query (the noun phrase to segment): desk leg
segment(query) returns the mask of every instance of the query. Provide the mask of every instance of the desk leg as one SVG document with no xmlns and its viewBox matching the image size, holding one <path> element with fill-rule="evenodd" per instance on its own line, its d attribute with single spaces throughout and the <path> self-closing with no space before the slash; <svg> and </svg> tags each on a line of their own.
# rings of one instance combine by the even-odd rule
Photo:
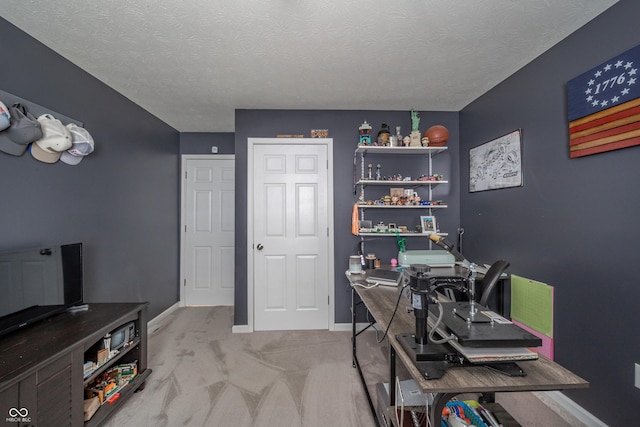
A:
<svg viewBox="0 0 640 427">
<path fill-rule="evenodd" d="M 351 300 L 352 322 L 352 365 L 355 369 L 357 360 L 356 345 L 356 304 L 355 299 L 356 291 L 352 286 L 351 291 Z"/>
<path fill-rule="evenodd" d="M 431 425 L 434 426 L 442 426 L 442 412 L 447 403 L 458 394 L 456 393 L 439 393 L 435 394 L 433 403 L 431 409 L 430 415 Z"/>
<path fill-rule="evenodd" d="M 356 340 L 357 336 L 356 329 L 356 304 L 355 299 L 356 293 L 352 286 L 352 289 L 352 359 L 352 363 L 353 367 L 357 369 L 362 385 L 363 386 L 369 407 L 376 426 L 380 426 L 379 419 L 378 421 L 375 405 L 374 405 L 366 383 L 366 381 L 357 357 L 357 351 Z"/>
<path fill-rule="evenodd" d="M 390 366 L 389 373 L 390 376 L 389 381 L 389 398 L 390 402 L 389 406 L 394 407 L 396 404 L 395 400 L 396 374 L 396 352 L 394 347 L 389 343 L 389 362 Z"/>
</svg>

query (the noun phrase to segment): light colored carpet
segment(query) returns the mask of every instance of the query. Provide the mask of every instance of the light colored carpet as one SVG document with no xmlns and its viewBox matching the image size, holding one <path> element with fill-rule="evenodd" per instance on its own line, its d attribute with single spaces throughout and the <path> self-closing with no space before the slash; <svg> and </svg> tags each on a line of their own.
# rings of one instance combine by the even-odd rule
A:
<svg viewBox="0 0 640 427">
<path fill-rule="evenodd" d="M 351 332 L 300 331 L 255 332 L 248 334 L 231 334 L 233 307 L 190 307 L 178 309 L 163 319 L 159 327 L 149 338 L 149 367 L 153 369 L 144 390 L 136 394 L 104 424 L 109 427 L 136 426 L 172 427 L 181 426 L 231 426 L 286 427 L 343 426 L 366 427 L 375 425 L 356 370 L 351 363 Z M 564 427 L 582 425 L 574 420 L 562 418 L 530 393 L 497 394 L 497 400 L 524 426 Z M 387 345 L 376 343 L 376 332 L 368 331 L 358 337 L 358 355 L 375 404 L 375 383 L 388 380 Z"/>
<path fill-rule="evenodd" d="M 257 332 L 249 334 L 232 334 L 232 307 L 191 307 L 180 308 L 163 320 L 161 328 L 149 337 L 149 367 L 153 369 L 144 390 L 135 394 L 105 425 L 114 427 L 126 425 L 147 426 L 354 426 L 370 426 L 374 424 L 357 372 L 351 365 L 350 332 L 302 331 Z M 359 340 L 359 355 L 368 377 L 377 378 L 386 371 L 385 349 L 375 344 L 375 340 Z"/>
</svg>

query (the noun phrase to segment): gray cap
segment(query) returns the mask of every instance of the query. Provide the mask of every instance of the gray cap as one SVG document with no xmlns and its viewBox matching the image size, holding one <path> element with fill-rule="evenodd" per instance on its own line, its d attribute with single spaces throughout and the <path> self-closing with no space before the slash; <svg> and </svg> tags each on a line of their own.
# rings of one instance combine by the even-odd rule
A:
<svg viewBox="0 0 640 427">
<path fill-rule="evenodd" d="M 16 156 L 21 156 L 26 151 L 28 144 L 42 137 L 42 132 L 40 123 L 19 104 L 17 104 L 9 108 L 10 118 L 10 126 L 0 133 L 0 151 Z"/>
</svg>

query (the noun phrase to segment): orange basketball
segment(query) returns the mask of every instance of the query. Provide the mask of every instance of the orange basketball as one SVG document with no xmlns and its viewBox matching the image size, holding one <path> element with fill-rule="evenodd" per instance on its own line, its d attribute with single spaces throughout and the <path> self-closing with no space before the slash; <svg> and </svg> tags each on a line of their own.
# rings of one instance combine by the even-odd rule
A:
<svg viewBox="0 0 640 427">
<path fill-rule="evenodd" d="M 429 138 L 429 146 L 443 146 L 447 143 L 449 136 L 449 132 L 447 128 L 441 125 L 434 125 L 425 131 L 425 136 Z"/>
</svg>

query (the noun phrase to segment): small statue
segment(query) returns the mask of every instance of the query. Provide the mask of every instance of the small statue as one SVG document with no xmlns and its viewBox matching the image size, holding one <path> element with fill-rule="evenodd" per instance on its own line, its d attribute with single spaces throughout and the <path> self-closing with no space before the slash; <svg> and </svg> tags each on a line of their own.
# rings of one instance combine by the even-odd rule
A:
<svg viewBox="0 0 640 427">
<path fill-rule="evenodd" d="M 368 164 L 368 178 L 366 179 L 371 180 L 373 179 L 372 172 L 372 164 Z"/>
<path fill-rule="evenodd" d="M 420 120 L 419 113 L 412 109 L 411 112 L 411 116 L 412 130 L 413 132 L 418 131 L 419 131 L 419 126 Z"/>
<path fill-rule="evenodd" d="M 381 180 L 381 170 L 380 172 L 381 165 L 379 164 L 377 164 L 376 176 L 376 180 Z"/>
<path fill-rule="evenodd" d="M 404 136 L 403 141 L 403 146 L 408 147 L 410 146 L 411 139 L 410 136 L 406 135 L 408 136 Z"/>
</svg>

